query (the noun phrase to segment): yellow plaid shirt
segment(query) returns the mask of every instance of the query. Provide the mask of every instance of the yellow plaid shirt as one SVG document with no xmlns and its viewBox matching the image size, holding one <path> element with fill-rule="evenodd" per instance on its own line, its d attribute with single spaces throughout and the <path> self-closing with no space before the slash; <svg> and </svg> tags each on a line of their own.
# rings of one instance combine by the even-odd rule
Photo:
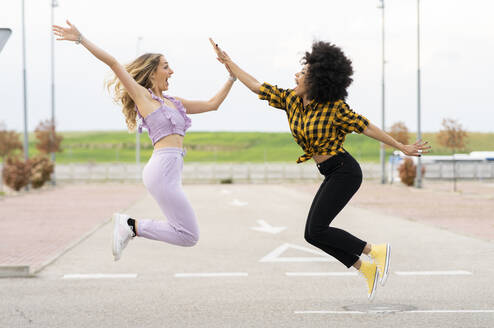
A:
<svg viewBox="0 0 494 328">
<path fill-rule="evenodd" d="M 300 145 L 305 153 L 297 159 L 297 163 L 305 162 L 310 159 L 314 155 L 335 155 L 338 153 L 344 152 L 343 145 L 346 135 L 353 132 L 362 133 L 370 122 L 365 117 L 358 114 L 351 110 L 345 102 L 341 100 L 334 102 L 318 103 L 313 100 L 304 108 L 302 98 L 296 95 L 295 91 L 291 89 L 282 89 L 264 82 L 260 88 L 259 98 L 268 101 L 269 105 L 286 111 L 291 131 L 296 142 Z"/>
</svg>

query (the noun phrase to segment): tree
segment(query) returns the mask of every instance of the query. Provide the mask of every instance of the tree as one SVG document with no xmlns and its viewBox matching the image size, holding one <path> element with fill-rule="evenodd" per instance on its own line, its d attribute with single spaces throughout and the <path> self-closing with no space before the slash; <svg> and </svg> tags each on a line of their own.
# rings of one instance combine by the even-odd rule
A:
<svg viewBox="0 0 494 328">
<path fill-rule="evenodd" d="M 46 155 L 55 152 L 60 152 L 62 151 L 61 147 L 61 143 L 64 137 L 56 133 L 55 126 L 50 120 L 44 120 L 46 121 L 41 121 L 38 125 L 35 130 L 35 135 L 38 140 L 36 147 L 41 153 Z"/>
<path fill-rule="evenodd" d="M 394 139 L 403 144 L 408 144 L 409 142 L 409 132 L 404 122 L 399 121 L 395 123 L 389 128 L 388 132 Z M 394 178 L 395 164 L 395 159 L 399 158 L 399 156 L 395 156 L 394 152 L 391 156 L 391 170 L 390 183 L 393 183 Z M 394 147 L 392 147 L 387 145 L 384 146 L 389 149 Z"/>
<path fill-rule="evenodd" d="M 17 150 L 22 150 L 23 146 L 20 138 L 20 134 L 14 131 L 7 131 L 4 123 L 0 121 L 0 157 L 5 167 L 6 163 L 6 157 L 13 154 Z M 3 179 L 4 169 L 0 174 L 0 192 L 3 188 L 2 183 Z"/>
<path fill-rule="evenodd" d="M 404 122 L 395 122 L 390 128 L 388 133 L 396 140 L 401 143 L 407 145 L 405 144 L 409 144 L 409 132 Z"/>
<path fill-rule="evenodd" d="M 401 181 L 406 185 L 409 186 L 413 186 L 416 175 L 417 168 L 413 161 L 410 157 L 406 157 L 403 162 L 399 167 L 398 169 Z M 423 177 L 425 174 L 425 168 L 426 167 L 422 166 L 421 171 Z"/>
<path fill-rule="evenodd" d="M 23 146 L 20 138 L 20 134 L 14 131 L 0 130 L 0 156 L 4 162 L 6 156 L 10 155 L 16 150 L 22 150 Z"/>
<path fill-rule="evenodd" d="M 454 185 L 453 189 L 456 193 L 456 162 L 454 154 L 455 154 L 456 150 L 464 149 L 465 147 L 467 137 L 467 133 L 462 127 L 460 123 L 453 119 L 445 118 L 442 123 L 443 129 L 438 132 L 437 139 L 438 143 L 444 147 L 452 149 L 453 157 L 453 177 Z"/>
<path fill-rule="evenodd" d="M 29 181 L 34 188 L 38 188 L 42 187 L 45 183 L 50 180 L 50 177 L 54 170 L 54 165 L 52 161 L 46 156 L 37 156 L 29 159 L 28 161 L 29 177 Z"/>
<path fill-rule="evenodd" d="M 4 165 L 2 171 L 2 178 L 4 183 L 11 188 L 18 191 L 29 183 L 30 168 L 27 162 L 17 157 L 12 157 L 8 156 L 4 162 Z"/>
</svg>

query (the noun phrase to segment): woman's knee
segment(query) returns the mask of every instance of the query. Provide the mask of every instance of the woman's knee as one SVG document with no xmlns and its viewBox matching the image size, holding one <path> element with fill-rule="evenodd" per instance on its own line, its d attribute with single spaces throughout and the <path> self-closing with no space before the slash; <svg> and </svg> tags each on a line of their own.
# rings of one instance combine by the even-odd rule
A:
<svg viewBox="0 0 494 328">
<path fill-rule="evenodd" d="M 198 243 L 199 239 L 199 232 L 197 231 L 194 232 L 185 234 L 184 233 L 183 238 L 184 243 L 183 246 L 186 247 L 192 247 L 196 245 Z"/>
<path fill-rule="evenodd" d="M 304 238 L 308 243 L 312 245 L 317 246 L 317 240 L 318 239 L 314 238 L 313 234 L 311 234 L 309 229 L 306 229 L 304 236 Z"/>
<path fill-rule="evenodd" d="M 305 236 L 305 240 L 312 244 L 315 242 L 322 241 L 327 237 L 325 232 L 330 227 L 320 227 L 314 226 L 316 227 L 310 227 L 306 229 Z M 311 240 L 312 242 L 308 241 Z"/>
</svg>

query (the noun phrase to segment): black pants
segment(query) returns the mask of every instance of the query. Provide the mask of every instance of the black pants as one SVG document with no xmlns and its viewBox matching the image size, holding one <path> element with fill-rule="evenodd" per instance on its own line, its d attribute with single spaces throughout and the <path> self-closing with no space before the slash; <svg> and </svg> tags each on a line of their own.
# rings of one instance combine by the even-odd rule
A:
<svg viewBox="0 0 494 328">
<path fill-rule="evenodd" d="M 362 253 L 366 243 L 358 238 L 343 230 L 329 226 L 332 221 L 345 206 L 361 185 L 362 179 L 362 171 L 357 161 L 348 153 L 340 153 L 333 156 L 327 160 L 317 165 L 320 172 L 325 178 L 318 191 L 313 201 L 309 212 L 305 230 L 305 237 L 306 241 L 334 257 L 349 268 L 357 261 Z"/>
</svg>

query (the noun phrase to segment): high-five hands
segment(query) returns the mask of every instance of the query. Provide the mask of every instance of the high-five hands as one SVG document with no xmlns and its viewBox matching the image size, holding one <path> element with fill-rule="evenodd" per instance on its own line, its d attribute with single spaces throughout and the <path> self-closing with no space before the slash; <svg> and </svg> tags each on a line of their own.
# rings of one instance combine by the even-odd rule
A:
<svg viewBox="0 0 494 328">
<path fill-rule="evenodd" d="M 217 60 L 221 63 L 224 64 L 230 75 L 234 77 L 234 76 L 228 65 L 228 64 L 231 60 L 227 53 L 220 48 L 217 43 L 214 42 L 212 38 L 209 38 L 209 40 L 217 56 Z"/>
</svg>

